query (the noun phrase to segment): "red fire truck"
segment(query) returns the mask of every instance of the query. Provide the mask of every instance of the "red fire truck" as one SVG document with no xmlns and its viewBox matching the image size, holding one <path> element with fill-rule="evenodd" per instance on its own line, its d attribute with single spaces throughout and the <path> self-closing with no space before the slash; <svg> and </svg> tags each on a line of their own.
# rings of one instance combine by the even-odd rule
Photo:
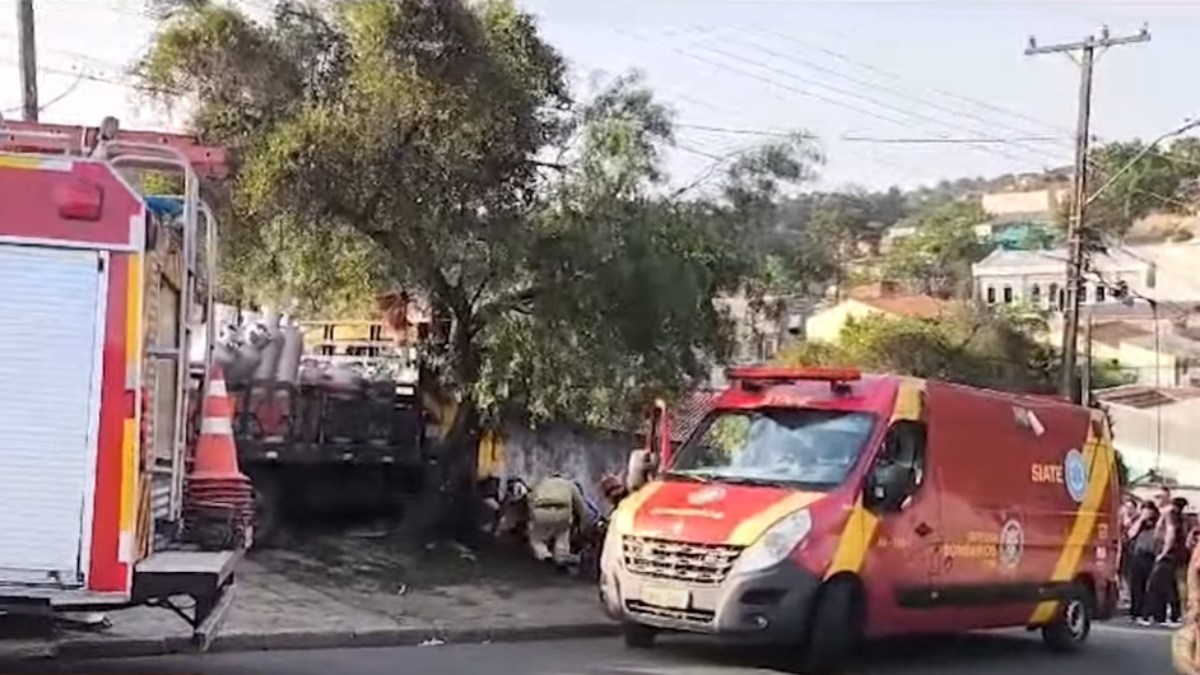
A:
<svg viewBox="0 0 1200 675">
<path fill-rule="evenodd" d="M 199 195 L 201 178 L 221 178 L 226 170 L 226 153 L 187 136 L 122 130 L 112 117 L 96 128 L 0 121 L 0 614 L 25 613 L 48 620 L 61 610 L 100 610 L 152 603 L 172 609 L 190 623 L 203 649 L 231 601 L 233 570 L 245 542 L 226 543 L 224 551 L 189 543 L 184 482 L 194 423 L 187 412 L 210 368 L 190 368 L 188 345 L 211 313 L 217 222 Z M 176 176 L 183 196 L 160 198 L 144 196 L 135 187 L 147 171 Z M 191 613 L 171 602 L 180 595 L 195 600 Z"/>
</svg>

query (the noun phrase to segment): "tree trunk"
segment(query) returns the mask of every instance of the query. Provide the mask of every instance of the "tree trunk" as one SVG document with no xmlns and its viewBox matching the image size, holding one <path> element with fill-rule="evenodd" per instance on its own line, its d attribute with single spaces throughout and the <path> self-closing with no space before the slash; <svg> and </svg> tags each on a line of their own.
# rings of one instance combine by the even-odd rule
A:
<svg viewBox="0 0 1200 675">
<path fill-rule="evenodd" d="M 459 315 L 448 345 L 454 354 L 456 384 L 459 390 L 453 420 L 447 433 L 436 445 L 429 461 L 425 464 L 421 491 L 409 509 L 403 534 L 408 539 L 423 543 L 448 538 L 469 539 L 478 532 L 479 500 L 475 493 L 475 475 L 478 462 L 478 448 L 481 435 L 480 415 L 471 393 L 479 375 L 480 365 L 471 318 Z"/>
</svg>

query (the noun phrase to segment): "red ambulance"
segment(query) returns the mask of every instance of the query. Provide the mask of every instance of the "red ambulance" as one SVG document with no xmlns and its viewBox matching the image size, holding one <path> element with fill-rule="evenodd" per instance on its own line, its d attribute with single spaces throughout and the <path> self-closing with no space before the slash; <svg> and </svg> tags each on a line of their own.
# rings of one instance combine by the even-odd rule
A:
<svg viewBox="0 0 1200 675">
<path fill-rule="evenodd" d="M 731 384 L 693 435 L 671 456 L 667 433 L 656 433 L 661 470 L 657 478 L 624 500 L 612 516 L 602 556 L 601 596 L 607 611 L 623 623 L 627 645 L 648 648 L 659 632 L 678 631 L 787 646 L 803 665 L 817 669 L 839 664 L 862 638 L 1017 626 L 1040 629 L 1049 647 L 1070 652 L 1085 643 L 1093 620 L 1111 617 L 1117 600 L 1118 488 L 1112 439 L 1103 413 L 1046 397 L 1025 396 L 899 376 L 864 376 L 851 369 L 751 367 L 731 370 Z"/>
<path fill-rule="evenodd" d="M 225 152 L 184 136 L 124 130 L 110 117 L 98 128 L 0 121 L 0 614 L 24 613 L 50 620 L 56 610 L 108 609 L 153 602 L 173 609 L 192 623 L 198 639 L 207 642 L 228 605 L 239 547 L 202 551 L 183 542 L 184 476 L 193 421 L 189 416 L 207 368 L 190 360 L 189 350 L 211 310 L 217 224 L 199 196 L 200 177 L 219 177 L 225 170 Z M 139 193 L 132 184 L 146 170 L 178 176 L 184 195 L 156 201 Z M 171 603 L 181 594 L 193 597 L 192 613 Z"/>
</svg>

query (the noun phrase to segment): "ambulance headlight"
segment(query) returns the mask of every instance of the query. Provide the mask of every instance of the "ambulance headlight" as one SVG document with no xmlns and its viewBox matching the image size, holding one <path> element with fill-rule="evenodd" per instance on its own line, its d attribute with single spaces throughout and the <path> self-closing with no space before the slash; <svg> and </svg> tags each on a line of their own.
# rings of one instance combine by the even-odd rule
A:
<svg viewBox="0 0 1200 675">
<path fill-rule="evenodd" d="M 770 568 L 786 559 L 811 531 L 812 521 L 810 512 L 805 508 L 792 513 L 775 523 L 756 541 L 744 550 L 737 563 L 736 571 L 742 573 L 754 572 Z"/>
</svg>

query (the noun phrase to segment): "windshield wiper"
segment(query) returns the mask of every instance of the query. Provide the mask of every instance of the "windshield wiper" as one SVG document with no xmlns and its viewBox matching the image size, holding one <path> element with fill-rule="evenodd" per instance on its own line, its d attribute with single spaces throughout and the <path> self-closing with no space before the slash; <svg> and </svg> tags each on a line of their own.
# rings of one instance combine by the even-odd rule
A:
<svg viewBox="0 0 1200 675">
<path fill-rule="evenodd" d="M 720 482 L 738 485 L 759 486 L 777 487 L 788 484 L 788 481 L 781 479 L 775 479 L 759 478 L 740 476 L 720 476 L 715 478 Z"/>
<path fill-rule="evenodd" d="M 678 479 L 700 483 L 707 483 L 713 481 L 713 476 L 708 474 L 683 473 L 671 472 L 667 472 L 661 475 L 666 479 Z"/>
</svg>

